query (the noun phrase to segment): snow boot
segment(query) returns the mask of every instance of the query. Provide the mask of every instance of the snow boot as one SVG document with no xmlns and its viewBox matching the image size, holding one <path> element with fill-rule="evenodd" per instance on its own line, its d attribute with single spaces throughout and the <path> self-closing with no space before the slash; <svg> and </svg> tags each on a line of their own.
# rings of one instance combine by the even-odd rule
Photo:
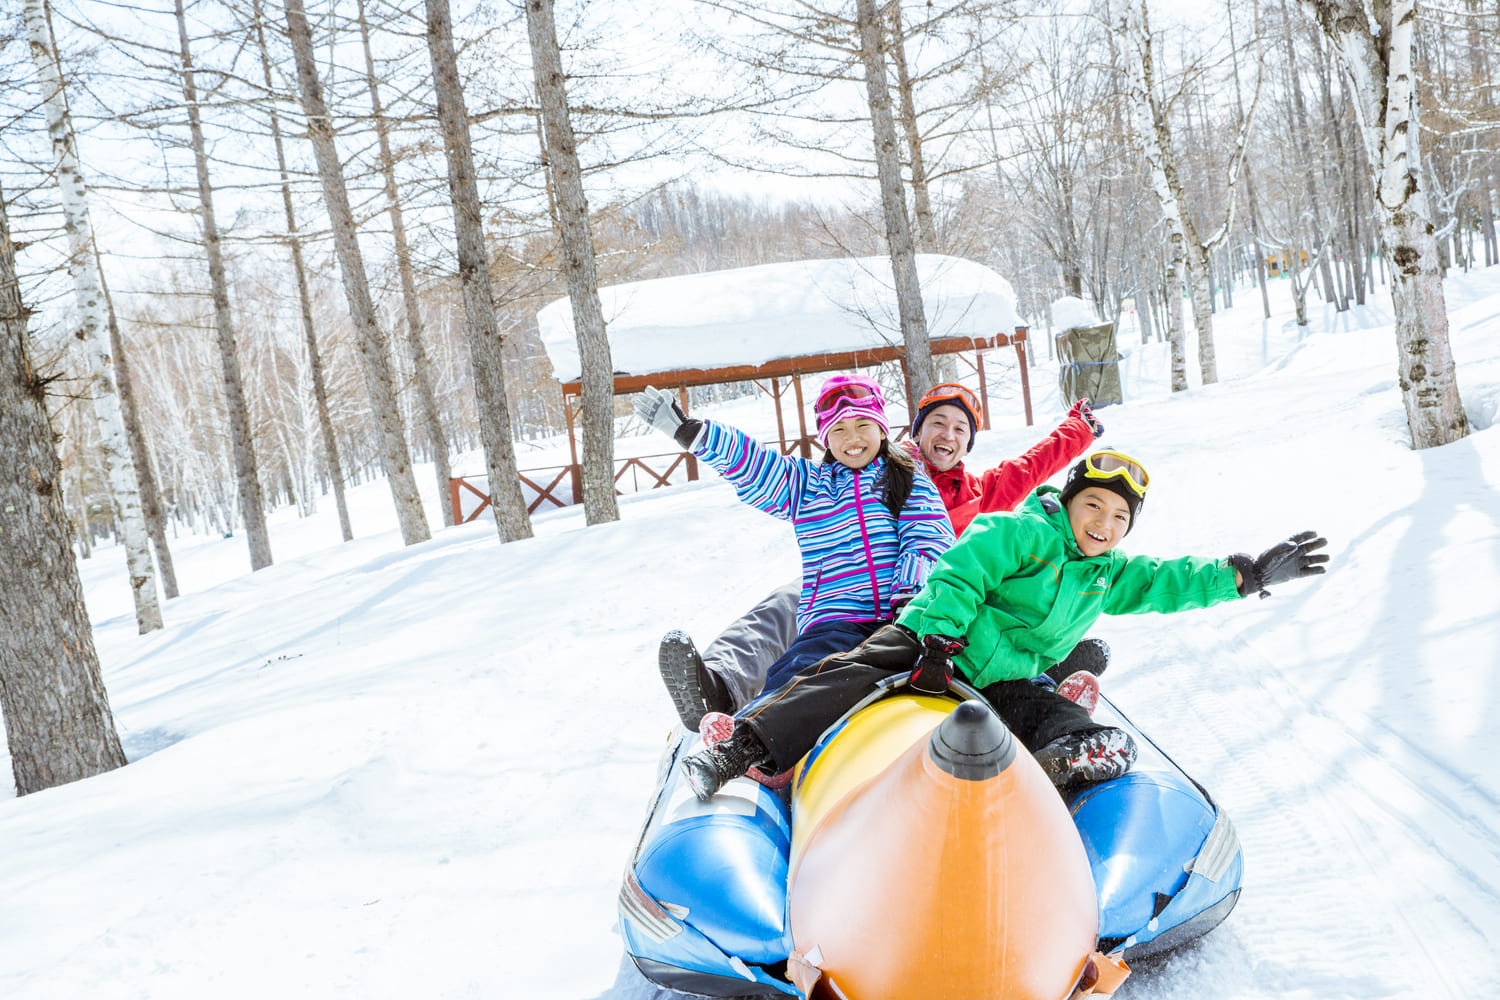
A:
<svg viewBox="0 0 1500 1000">
<path fill-rule="evenodd" d="M 1034 756 L 1055 787 L 1062 788 L 1072 785 L 1108 780 L 1126 774 L 1137 757 L 1137 748 L 1131 736 L 1123 730 L 1111 727 L 1091 731 L 1074 733 L 1058 738 L 1035 752 Z"/>
<path fill-rule="evenodd" d="M 699 801 L 708 802 L 726 782 L 744 775 L 753 765 L 770 763 L 770 753 L 753 731 L 747 725 L 736 725 L 728 737 L 682 759 L 687 782 Z"/>
<path fill-rule="evenodd" d="M 727 712 L 731 710 L 730 696 L 725 685 L 704 663 L 689 636 L 681 630 L 672 630 L 664 635 L 659 645 L 658 664 L 662 679 L 684 727 L 691 731 L 698 731 L 703 714 L 710 712 Z"/>
<path fill-rule="evenodd" d="M 1065 658 L 1045 671 L 1046 676 L 1050 677 L 1054 683 L 1059 685 L 1073 674 L 1082 671 L 1098 676 L 1105 672 L 1110 659 L 1110 652 L 1107 643 L 1100 639 L 1089 637 L 1081 640 Z"/>
<path fill-rule="evenodd" d="M 713 747 L 729 739 L 735 730 L 736 721 L 733 716 L 719 712 L 709 712 L 704 715 L 698 729 L 706 747 Z M 758 765 L 749 767 L 744 775 L 772 790 L 780 790 L 789 784 L 791 777 L 791 770 L 777 773 Z"/>
<path fill-rule="evenodd" d="M 1100 685 L 1097 677 L 1088 671 L 1080 670 L 1065 678 L 1057 687 L 1057 693 L 1085 709 L 1091 716 L 1094 712 L 1100 699 Z"/>
</svg>

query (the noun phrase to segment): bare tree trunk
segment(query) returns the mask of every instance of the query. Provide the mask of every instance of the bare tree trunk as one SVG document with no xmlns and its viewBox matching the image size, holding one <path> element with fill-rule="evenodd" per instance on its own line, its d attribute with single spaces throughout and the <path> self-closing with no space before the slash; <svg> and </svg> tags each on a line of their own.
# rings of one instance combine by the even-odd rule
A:
<svg viewBox="0 0 1500 1000">
<path fill-rule="evenodd" d="M 186 25 L 183 0 L 176 0 L 175 7 L 182 64 L 182 83 L 195 162 L 204 238 L 229 422 L 239 501 L 245 525 L 252 572 L 271 565 L 272 557 L 247 402 L 245 397 L 225 272 L 215 214 Z"/>
<path fill-rule="evenodd" d="M 130 460 L 112 358 L 104 323 L 103 303 L 94 250 L 86 184 L 78 158 L 55 48 L 43 0 L 26 0 L 24 11 L 31 52 L 38 71 L 42 102 L 45 108 L 69 245 L 69 269 L 72 275 L 81 328 L 79 334 L 88 358 L 91 395 L 133 592 L 138 628 L 141 634 L 163 627 L 156 584 L 138 486 Z"/>
<path fill-rule="evenodd" d="M 1355 183 L 1352 159 L 1344 148 L 1343 132 L 1334 107 L 1332 88 L 1332 60 L 1330 54 L 1319 44 L 1317 71 L 1319 94 L 1324 120 L 1324 127 L 1332 142 L 1339 186 L 1338 205 L 1344 217 L 1342 226 L 1338 225 L 1337 212 L 1330 221 L 1330 238 L 1336 237 L 1343 266 L 1333 263 L 1335 283 L 1336 311 L 1348 311 L 1352 291 L 1348 282 L 1349 261 L 1353 254 L 1353 245 L 1349 238 L 1349 219 L 1353 197 L 1351 190 Z"/>
<path fill-rule="evenodd" d="M 116 315 L 96 250 L 95 259 L 107 313 L 107 323 L 112 353 L 116 363 L 118 386 L 125 429 L 140 490 L 142 506 L 148 533 L 156 553 L 156 563 L 165 599 L 175 599 L 179 594 L 173 562 L 165 533 L 156 479 L 140 421 L 130 369 Z"/>
<path fill-rule="evenodd" d="M 885 61 L 885 32 L 874 0 L 856 0 L 856 9 L 882 205 L 904 345 L 908 397 L 912 406 L 936 382 L 915 258 L 915 247 L 907 213 Z"/>
<path fill-rule="evenodd" d="M 1401 0 L 1374 8 L 1379 19 L 1377 35 L 1364 7 L 1349 0 L 1302 0 L 1304 10 L 1315 20 L 1330 41 L 1352 83 L 1353 103 L 1374 177 L 1375 202 L 1383 243 L 1392 263 L 1392 286 L 1399 378 L 1413 445 L 1418 449 L 1450 443 L 1467 435 L 1469 427 L 1458 390 L 1448 334 L 1448 319 L 1420 160 L 1419 123 L 1414 60 L 1415 0 Z"/>
<path fill-rule="evenodd" d="M 1293 245 L 1287 249 L 1287 265 L 1286 270 L 1293 299 L 1296 325 L 1305 328 L 1308 324 L 1308 316 L 1306 306 L 1306 294 L 1307 282 L 1302 279 L 1302 253 L 1294 240 Z"/>
<path fill-rule="evenodd" d="M 1266 277 L 1266 251 L 1259 238 L 1259 212 L 1252 178 L 1247 171 L 1246 182 L 1247 208 L 1251 218 L 1251 228 L 1254 251 L 1256 256 L 1254 265 L 1257 284 L 1260 290 L 1263 308 L 1264 319 L 1271 319 L 1271 308 Z"/>
<path fill-rule="evenodd" d="M 408 349 L 411 355 L 420 411 L 434 462 L 439 495 L 446 498 L 452 476 L 448 443 L 434 389 L 432 367 L 427 353 L 419 300 L 414 282 L 403 216 L 397 191 L 395 168 L 389 140 L 389 124 L 384 114 L 379 94 L 366 14 L 365 0 L 358 0 L 358 20 L 366 65 L 367 85 L 370 93 L 389 213 L 391 217 L 396 261 L 403 294 Z M 444 502 L 441 507 L 445 527 L 453 524 L 452 505 Z"/>
<path fill-rule="evenodd" d="M 488 255 L 484 239 L 482 207 L 479 196 L 466 111 L 453 42 L 448 0 L 426 0 L 429 51 L 433 67 L 438 117 L 447 155 L 450 194 L 454 209 L 458 264 L 466 315 L 471 362 L 485 453 L 493 518 L 502 543 L 533 536 L 528 510 L 520 485 L 503 370 L 503 339 L 494 309 Z"/>
<path fill-rule="evenodd" d="M 1212 320 L 1213 308 L 1210 280 L 1211 268 L 1208 250 L 1199 239 L 1191 220 L 1184 215 L 1183 220 L 1187 233 L 1186 247 L 1188 251 L 1187 268 L 1192 307 L 1197 335 L 1201 383 L 1207 385 L 1217 382 L 1216 354 Z"/>
<path fill-rule="evenodd" d="M 1152 185 L 1166 221 L 1174 268 L 1189 285 L 1199 344 L 1200 375 L 1204 385 L 1217 382 L 1216 353 L 1213 332 L 1213 299 L 1210 283 L 1210 253 L 1226 240 L 1232 229 L 1238 200 L 1237 191 L 1248 143 L 1249 130 L 1260 94 L 1259 78 L 1249 111 L 1237 125 L 1234 154 L 1228 165 L 1225 218 L 1209 236 L 1201 237 L 1191 214 L 1184 209 L 1187 199 L 1172 144 L 1172 132 L 1167 110 L 1157 93 L 1153 47 L 1144 0 L 1129 1 L 1119 31 L 1125 43 L 1129 84 L 1128 99 L 1133 108 L 1136 131 L 1151 171 Z M 1173 367 L 1173 391 L 1187 388 L 1184 369 L 1180 376 Z M 1171 310 L 1180 317 L 1180 302 Z"/>
<path fill-rule="evenodd" d="M 1189 389 L 1186 373 L 1184 317 L 1181 292 L 1189 287 L 1187 269 L 1187 237 L 1175 182 L 1167 173 L 1176 171 L 1169 146 L 1164 146 L 1152 89 L 1153 77 L 1151 45 L 1144 4 L 1138 0 L 1127 3 L 1123 29 L 1130 88 L 1129 99 L 1136 131 L 1149 167 L 1152 183 L 1166 223 L 1168 258 L 1165 271 L 1164 308 L 1171 345 L 1171 386 L 1173 393 Z"/>
<path fill-rule="evenodd" d="M 1137 312 L 1141 325 L 1141 341 L 1143 345 L 1150 343 L 1151 339 L 1156 332 L 1156 326 L 1152 294 L 1149 286 L 1139 280 L 1137 275 L 1135 282 L 1137 305 Z"/>
<path fill-rule="evenodd" d="M 1493 266 L 1500 262 L 1500 245 L 1497 241 L 1496 213 L 1491 192 L 1492 187 L 1500 188 L 1500 172 L 1481 172 L 1482 179 L 1479 185 L 1482 209 L 1482 232 L 1486 266 Z"/>
<path fill-rule="evenodd" d="M 336 146 L 330 113 L 323 98 L 312 51 L 311 35 L 302 0 L 286 0 L 285 11 L 310 138 L 314 149 L 332 229 L 345 292 L 356 333 L 365 381 L 380 439 L 379 450 L 405 545 L 430 540 L 430 533 L 414 478 L 402 420 L 395 396 L 385 342 L 378 327 Z"/>
<path fill-rule="evenodd" d="M 18 796 L 113 770 L 126 763 L 112 717 L 71 544 L 69 521 L 63 504 L 62 473 L 44 403 L 43 382 L 30 365 L 26 313 L 20 295 L 4 198 L 0 191 L 0 509 L 5 512 L 5 557 L 0 560 L 0 704 Z"/>
<path fill-rule="evenodd" d="M 330 412 L 326 379 L 316 335 L 301 243 L 292 200 L 289 175 L 278 113 L 273 100 L 268 103 L 273 141 L 276 151 L 282 200 L 305 340 L 324 455 L 344 542 L 354 538 L 345 494 L 344 477 Z M 268 51 L 264 35 L 264 23 L 259 0 L 255 0 L 253 7 L 255 28 L 267 95 L 274 92 Z"/>
<path fill-rule="evenodd" d="M 891 52 L 897 75 L 897 90 L 900 102 L 900 116 L 909 156 L 913 202 L 913 212 L 916 224 L 916 252 L 937 253 L 938 242 L 932 213 L 920 130 L 915 108 L 913 88 L 905 53 L 905 36 L 901 13 L 901 0 L 892 0 L 890 7 L 892 47 Z"/>
<path fill-rule="evenodd" d="M 1350 235 L 1350 251 L 1354 266 L 1356 303 L 1363 306 L 1366 302 L 1366 291 L 1374 292 L 1374 268 L 1373 255 L 1370 251 L 1369 221 L 1372 215 L 1363 204 L 1365 185 L 1350 177 L 1351 203 L 1348 212 Z M 1366 151 L 1358 135 L 1357 116 L 1347 115 L 1347 132 L 1347 170 L 1353 175 L 1362 174 L 1368 178 L 1371 172 Z M 1346 76 L 1341 82 L 1341 103 L 1352 107 L 1353 96 Z"/>
<path fill-rule="evenodd" d="M 583 453 L 583 489 L 587 524 L 619 520 L 614 483 L 613 369 L 598 292 L 594 248 L 568 105 L 560 52 L 556 37 L 552 0 L 525 0 L 534 78 L 545 131 L 545 159 L 556 193 L 556 221 L 564 247 L 566 275 L 582 369 Z"/>
<path fill-rule="evenodd" d="M 1332 294 L 1332 281 L 1328 255 L 1324 250 L 1327 239 L 1327 229 L 1321 212 L 1319 195 L 1311 152 L 1306 110 L 1296 52 L 1295 38 L 1291 28 L 1288 10 L 1288 0 L 1282 0 L 1281 7 L 1286 44 L 1288 83 L 1291 93 L 1293 112 L 1293 128 L 1299 151 L 1301 166 L 1292 172 L 1302 174 L 1311 210 L 1312 236 L 1307 249 L 1318 253 L 1322 274 L 1323 284 L 1322 297 L 1326 303 Z"/>
<path fill-rule="evenodd" d="M 92 558 L 92 538 L 87 497 L 87 464 L 85 460 L 86 453 L 83 442 L 85 430 L 85 424 L 82 407 L 74 406 L 73 432 L 76 443 L 74 454 L 76 478 L 76 497 L 78 509 L 78 524 L 77 528 L 80 542 L 80 556 L 84 559 Z"/>
</svg>

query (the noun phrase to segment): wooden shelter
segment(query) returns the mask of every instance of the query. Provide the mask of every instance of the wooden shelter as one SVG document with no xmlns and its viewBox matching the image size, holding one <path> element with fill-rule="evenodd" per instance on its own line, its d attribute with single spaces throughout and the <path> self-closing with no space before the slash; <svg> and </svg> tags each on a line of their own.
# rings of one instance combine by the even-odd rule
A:
<svg viewBox="0 0 1500 1000">
<path fill-rule="evenodd" d="M 815 438 L 808 426 L 808 395 L 802 376 L 867 368 L 895 361 L 905 363 L 888 258 L 880 257 L 802 261 L 670 277 L 600 288 L 617 394 L 637 393 L 649 385 L 678 391 L 685 410 L 689 387 L 752 381 L 775 402 L 780 450 L 810 458 Z M 1016 311 L 1013 290 L 999 274 L 970 260 L 921 254 L 916 258 L 933 356 L 962 356 L 976 375 L 987 428 L 991 424 L 984 352 L 1007 348 L 1015 349 L 1026 423 L 1033 423 L 1026 352 L 1027 330 Z M 531 477 L 523 470 L 522 483 L 536 493 L 533 510 L 545 502 L 565 507 L 570 499 L 560 489 L 568 479 L 573 499 L 583 494 L 575 422 L 581 406 L 581 369 L 569 300 L 560 298 L 537 313 L 542 341 L 561 384 L 568 426 L 571 464 Z M 616 483 L 628 474 L 652 487 L 663 486 L 685 464 L 688 480 L 697 479 L 697 459 L 688 452 L 617 460 Z M 456 522 L 473 519 L 489 501 L 483 489 L 457 478 L 451 488 Z M 645 458 L 671 460 L 664 470 Z M 785 411 L 790 396 L 794 413 Z"/>
<path fill-rule="evenodd" d="M 753 381 L 774 400 L 782 453 L 798 449 L 809 458 L 811 441 L 802 376 L 876 366 L 905 359 L 888 259 L 881 257 L 790 262 L 636 282 L 600 289 L 615 371 L 613 387 L 615 394 L 637 393 L 648 385 L 679 389 L 685 409 L 687 387 Z M 1027 331 L 1016 310 L 1013 290 L 999 274 L 970 260 L 936 255 L 917 256 L 932 355 L 971 355 L 988 427 L 989 404 L 983 352 L 1010 347 L 1015 348 L 1026 422 L 1033 423 L 1025 347 Z M 573 464 L 578 462 L 573 428 L 582 388 L 570 305 L 565 298 L 549 305 L 537 315 L 543 342 L 558 374 L 567 409 Z M 795 401 L 795 415 L 789 419 L 783 403 L 789 393 Z"/>
</svg>

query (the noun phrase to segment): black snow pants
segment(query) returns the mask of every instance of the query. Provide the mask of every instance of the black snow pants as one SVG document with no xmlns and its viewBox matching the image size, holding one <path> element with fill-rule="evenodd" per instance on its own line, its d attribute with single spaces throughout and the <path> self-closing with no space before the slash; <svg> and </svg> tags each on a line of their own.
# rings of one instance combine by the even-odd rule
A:
<svg viewBox="0 0 1500 1000">
<path fill-rule="evenodd" d="M 823 731 L 874 690 L 879 682 L 895 674 L 909 673 L 922 651 L 921 641 L 907 628 L 894 624 L 885 626 L 851 651 L 831 655 L 805 669 L 775 692 L 769 693 L 742 711 L 738 718 L 752 729 L 772 755 L 777 773 L 792 768 L 811 748 Z M 1108 728 L 1094 723 L 1086 709 L 1029 679 L 997 682 L 982 689 L 981 694 L 1021 742 L 1032 752 L 1065 735 Z"/>
</svg>

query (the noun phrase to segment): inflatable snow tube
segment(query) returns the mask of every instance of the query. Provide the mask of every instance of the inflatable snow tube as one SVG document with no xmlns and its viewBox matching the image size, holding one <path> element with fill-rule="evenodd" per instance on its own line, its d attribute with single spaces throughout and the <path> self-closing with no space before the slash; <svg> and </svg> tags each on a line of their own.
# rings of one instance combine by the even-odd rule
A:
<svg viewBox="0 0 1500 1000">
<path fill-rule="evenodd" d="M 696 734 L 678 734 L 668 747 L 646 821 L 621 888 L 620 925 L 627 951 L 645 978 L 663 987 L 706 996 L 804 996 L 789 965 L 821 972 L 820 994 L 856 1000 L 985 996 L 998 1000 L 1108 993 L 1125 975 L 1124 960 L 1157 954 L 1206 933 L 1227 915 L 1239 892 L 1243 860 L 1232 827 L 1205 792 L 1108 703 L 1102 701 L 1095 717 L 1135 734 L 1142 753 L 1131 773 L 1061 798 L 1032 759 L 984 703 L 909 695 L 897 688 L 858 707 L 823 734 L 781 794 L 746 779 L 731 781 L 709 804 L 696 801 L 680 775 L 679 759 L 701 746 Z"/>
</svg>

